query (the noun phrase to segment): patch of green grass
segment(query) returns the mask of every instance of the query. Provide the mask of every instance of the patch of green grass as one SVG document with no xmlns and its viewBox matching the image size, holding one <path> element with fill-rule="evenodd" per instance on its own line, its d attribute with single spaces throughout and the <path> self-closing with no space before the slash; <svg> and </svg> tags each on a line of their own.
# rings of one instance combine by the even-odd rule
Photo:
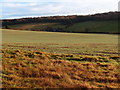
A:
<svg viewBox="0 0 120 90">
<path fill-rule="evenodd" d="M 88 22 L 83 22 L 74 24 L 68 28 L 67 27 L 67 31 L 78 32 L 118 32 L 118 21 L 86 21 Z"/>
</svg>

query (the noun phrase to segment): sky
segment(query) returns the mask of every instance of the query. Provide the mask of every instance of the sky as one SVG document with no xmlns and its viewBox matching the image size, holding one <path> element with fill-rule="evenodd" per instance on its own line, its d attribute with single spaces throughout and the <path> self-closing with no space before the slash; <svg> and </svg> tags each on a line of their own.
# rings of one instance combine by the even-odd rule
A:
<svg viewBox="0 0 120 90">
<path fill-rule="evenodd" d="M 118 11 L 118 4 L 119 0 L 1 0 L 0 3 L 0 18 L 5 19 L 21 18 L 28 17 L 32 17 L 49 16 L 55 16 L 60 15 L 58 16 L 65 15 L 86 15 L 90 14 L 101 13 L 113 11 Z"/>
</svg>

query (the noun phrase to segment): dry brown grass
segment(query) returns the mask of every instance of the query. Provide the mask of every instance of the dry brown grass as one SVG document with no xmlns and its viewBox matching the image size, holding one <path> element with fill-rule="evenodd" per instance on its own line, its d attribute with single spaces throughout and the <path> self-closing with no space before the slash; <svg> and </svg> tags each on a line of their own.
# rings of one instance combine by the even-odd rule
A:
<svg viewBox="0 0 120 90">
<path fill-rule="evenodd" d="M 2 61 L 2 78 L 3 84 L 2 82 L 3 88 L 118 88 L 120 84 L 120 79 L 119 68 L 120 70 L 119 64 L 112 63 L 106 62 L 99 62 L 100 57 L 93 57 L 93 58 L 90 56 L 82 56 L 82 59 L 81 59 L 81 55 L 79 60 L 83 60 L 85 62 L 79 61 L 80 62 L 73 60 L 75 61 L 71 61 L 65 60 L 69 57 L 75 58 L 79 56 L 71 55 L 66 55 L 48 54 L 43 52 L 35 51 L 34 52 L 30 51 L 12 50 L 2 50 L 2 56 L 3 54 Z M 104 57 L 103 60 L 110 59 L 107 61 L 112 60 L 113 60 L 113 56 L 111 60 L 110 57 Z M 119 61 L 118 58 L 117 56 L 117 61 Z M 65 58 L 64 60 L 62 59 Z M 115 57 L 115 59 L 114 62 L 116 59 Z"/>
</svg>

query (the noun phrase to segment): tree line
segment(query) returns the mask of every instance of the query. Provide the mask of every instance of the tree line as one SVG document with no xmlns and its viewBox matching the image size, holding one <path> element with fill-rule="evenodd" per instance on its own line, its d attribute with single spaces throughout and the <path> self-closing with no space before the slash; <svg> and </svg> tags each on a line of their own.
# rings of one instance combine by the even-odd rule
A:
<svg viewBox="0 0 120 90">
<path fill-rule="evenodd" d="M 11 25 L 19 24 L 34 23 L 58 23 L 62 24 L 69 25 L 80 22 L 89 21 L 98 21 L 113 20 L 119 20 L 119 18 L 120 12 L 108 12 L 110 13 L 106 13 L 98 14 L 100 13 L 92 15 L 87 15 L 83 16 L 85 15 L 81 16 L 83 15 L 78 15 L 64 16 L 56 16 L 42 17 L 33 17 L 33 18 L 31 17 L 27 18 L 13 19 L 6 19 L 0 20 L 2 22 L 2 26 Z"/>
</svg>

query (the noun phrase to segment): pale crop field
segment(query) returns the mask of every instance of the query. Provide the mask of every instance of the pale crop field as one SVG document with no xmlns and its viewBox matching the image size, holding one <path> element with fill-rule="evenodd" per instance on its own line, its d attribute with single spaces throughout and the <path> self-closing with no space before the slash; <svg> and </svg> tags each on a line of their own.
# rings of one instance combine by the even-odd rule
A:
<svg viewBox="0 0 120 90">
<path fill-rule="evenodd" d="M 47 52 L 58 53 L 67 53 L 88 54 L 102 54 L 106 55 L 113 54 L 118 54 L 118 35 L 102 34 L 93 34 L 75 33 L 71 33 L 49 32 L 31 31 L 12 30 L 7 30 L 5 29 L 3 30 L 2 31 L 2 38 L 3 48 L 17 48 L 26 49 L 35 50 L 39 50 Z"/>
</svg>

